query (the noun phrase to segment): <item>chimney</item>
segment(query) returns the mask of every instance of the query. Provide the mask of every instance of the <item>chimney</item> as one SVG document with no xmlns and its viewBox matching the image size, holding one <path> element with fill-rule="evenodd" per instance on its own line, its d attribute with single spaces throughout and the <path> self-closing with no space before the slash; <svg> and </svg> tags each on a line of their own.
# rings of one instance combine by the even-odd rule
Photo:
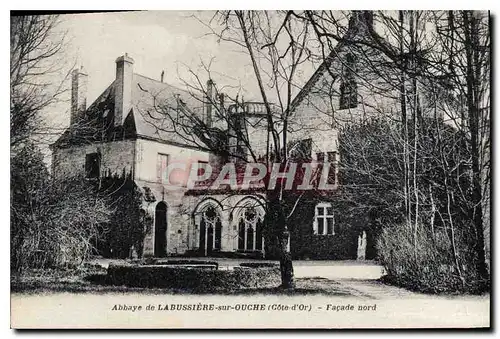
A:
<svg viewBox="0 0 500 339">
<path fill-rule="evenodd" d="M 208 127 L 211 127 L 212 121 L 212 113 L 213 103 L 215 102 L 214 97 L 215 91 L 214 87 L 214 83 L 210 78 L 207 82 L 207 92 L 206 113 L 206 123 Z"/>
<path fill-rule="evenodd" d="M 165 74 L 164 70 L 162 70 L 161 75 L 161 81 L 163 84 L 164 80 L 164 72 Z"/>
<path fill-rule="evenodd" d="M 82 117 L 85 112 L 86 108 L 86 101 L 87 91 L 88 75 L 84 71 L 83 66 L 82 68 L 73 70 L 72 75 L 71 100 L 71 108 L 70 123 L 70 127 L 73 127 Z"/>
<path fill-rule="evenodd" d="M 373 11 L 367 10 L 353 10 L 351 16 L 349 20 L 348 34 L 364 33 L 368 32 L 373 29 Z"/>
<path fill-rule="evenodd" d="M 115 92 L 114 122 L 115 127 L 117 126 L 121 126 L 132 106 L 132 87 L 133 65 L 134 61 L 126 52 L 125 55 L 121 56 L 116 59 L 116 69 Z"/>
</svg>

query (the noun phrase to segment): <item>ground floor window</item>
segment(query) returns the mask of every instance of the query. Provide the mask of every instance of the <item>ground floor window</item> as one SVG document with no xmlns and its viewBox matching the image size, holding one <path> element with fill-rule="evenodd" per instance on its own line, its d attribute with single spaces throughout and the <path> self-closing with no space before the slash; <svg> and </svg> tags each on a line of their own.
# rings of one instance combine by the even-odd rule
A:
<svg viewBox="0 0 500 339">
<path fill-rule="evenodd" d="M 254 208 L 247 208 L 239 220 L 238 227 L 238 250 L 262 250 L 263 246 L 262 223 L 263 223 L 262 219 L 259 215 Z"/>
<path fill-rule="evenodd" d="M 215 250 L 221 250 L 221 244 L 222 226 L 221 219 L 214 207 L 210 206 L 202 213 L 200 224 L 200 245 L 199 247 L 202 252 L 208 254 Z"/>
<path fill-rule="evenodd" d="M 313 233 L 317 235 L 335 235 L 335 222 L 333 208 L 331 203 L 318 203 L 315 208 L 315 214 L 313 226 Z"/>
</svg>

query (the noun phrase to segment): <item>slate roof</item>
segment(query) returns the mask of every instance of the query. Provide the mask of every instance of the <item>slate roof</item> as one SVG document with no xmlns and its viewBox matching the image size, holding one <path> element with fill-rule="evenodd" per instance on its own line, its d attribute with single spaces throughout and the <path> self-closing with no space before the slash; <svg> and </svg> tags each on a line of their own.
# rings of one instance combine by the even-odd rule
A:
<svg viewBox="0 0 500 339">
<path fill-rule="evenodd" d="M 171 121 L 177 114 L 176 109 L 178 101 L 183 104 L 192 112 L 200 116 L 204 113 L 202 100 L 187 91 L 165 83 L 134 73 L 132 79 L 132 109 L 126 113 L 126 117 L 122 126 L 114 127 L 114 100 L 115 82 L 111 83 L 105 91 L 87 108 L 83 121 L 73 133 L 69 127 L 51 147 L 67 147 L 71 145 L 83 143 L 118 140 L 141 137 L 174 144 L 186 144 L 179 132 L 173 130 Z M 170 109 L 168 117 L 161 113 L 166 108 Z"/>
<path fill-rule="evenodd" d="M 132 95 L 133 113 L 136 129 L 136 135 L 144 137 L 158 139 L 162 141 L 177 142 L 182 143 L 183 139 L 179 134 L 183 135 L 181 130 L 174 131 L 172 121 L 177 115 L 176 109 L 178 106 L 177 100 L 180 100 L 180 105 L 184 104 L 190 111 L 195 113 L 200 116 L 203 114 L 203 104 L 201 99 L 194 97 L 191 93 L 168 84 L 160 82 L 138 74 L 134 74 L 133 78 Z M 161 112 L 166 109 L 170 110 L 167 118 Z"/>
</svg>

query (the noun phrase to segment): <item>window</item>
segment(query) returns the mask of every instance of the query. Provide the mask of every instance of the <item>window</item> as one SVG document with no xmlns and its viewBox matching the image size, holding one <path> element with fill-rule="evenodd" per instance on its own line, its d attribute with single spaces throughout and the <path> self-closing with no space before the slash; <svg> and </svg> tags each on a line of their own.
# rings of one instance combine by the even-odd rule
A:
<svg viewBox="0 0 500 339">
<path fill-rule="evenodd" d="M 325 161 L 325 154 L 322 152 L 318 152 L 320 153 L 316 153 L 317 162 L 322 163 Z"/>
<path fill-rule="evenodd" d="M 243 214 L 240 218 L 238 226 L 238 250 L 255 251 L 259 251 L 263 249 L 263 242 L 262 225 L 263 219 L 254 208 L 247 208 Z"/>
<path fill-rule="evenodd" d="M 288 147 L 290 159 L 297 162 L 306 161 L 310 161 L 311 159 L 312 143 L 312 139 L 304 139 L 302 140 L 297 140 L 289 143 Z"/>
<path fill-rule="evenodd" d="M 337 161 L 337 153 L 338 152 L 334 151 L 333 152 L 329 152 L 327 153 L 328 161 L 330 165 L 329 170 L 327 183 L 330 184 L 334 184 L 336 183 Z"/>
<path fill-rule="evenodd" d="M 183 112 L 177 111 L 177 123 L 178 127 L 184 127 L 189 126 L 189 121 L 188 119 Z"/>
<path fill-rule="evenodd" d="M 340 99 L 339 108 L 342 109 L 353 108 L 357 107 L 358 102 L 357 99 L 357 86 L 355 78 L 355 68 L 356 66 L 354 57 L 350 54 L 346 54 L 346 62 L 343 66 L 343 73 L 341 78 L 340 89 Z"/>
<path fill-rule="evenodd" d="M 197 176 L 200 177 L 204 176 L 207 173 L 207 169 L 209 165 L 209 163 L 205 161 L 196 161 L 198 162 L 192 164 L 192 166 L 196 166 L 197 172 Z M 196 187 L 201 187 L 210 185 L 213 179 L 209 178 L 206 179 L 202 181 L 198 180 L 195 183 Z"/>
<path fill-rule="evenodd" d="M 168 182 L 167 173 L 168 159 L 168 155 L 160 153 L 158 153 L 157 158 L 157 182 L 162 183 Z"/>
<path fill-rule="evenodd" d="M 335 225 L 333 209 L 332 205 L 329 203 L 318 203 L 315 208 L 315 217 L 313 225 L 313 233 L 317 235 L 334 235 L 335 231 L 334 227 Z"/>
<path fill-rule="evenodd" d="M 86 155 L 85 164 L 85 173 L 87 178 L 99 178 L 100 174 L 100 166 L 101 158 L 99 153 L 91 153 Z"/>
<path fill-rule="evenodd" d="M 211 254 L 214 250 L 216 251 L 221 249 L 221 245 L 222 225 L 220 217 L 215 208 L 210 206 L 201 214 L 200 229 L 200 242 L 199 248 L 203 255 L 207 255 Z"/>
</svg>

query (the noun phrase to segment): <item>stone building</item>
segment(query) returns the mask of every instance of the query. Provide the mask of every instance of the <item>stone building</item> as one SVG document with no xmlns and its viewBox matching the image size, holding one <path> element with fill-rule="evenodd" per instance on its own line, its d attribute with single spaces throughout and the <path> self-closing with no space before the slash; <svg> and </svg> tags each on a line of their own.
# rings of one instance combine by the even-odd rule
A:
<svg viewBox="0 0 500 339">
<path fill-rule="evenodd" d="M 192 131 L 180 131 L 176 126 L 182 125 L 182 107 L 196 113 L 207 124 L 221 123 L 212 120 L 213 102 L 207 103 L 174 86 L 134 73 L 134 60 L 126 54 L 116 59 L 116 78 L 90 106 L 86 105 L 86 88 L 89 77 L 82 68 L 72 73 L 71 118 L 69 127 L 52 146 L 54 175 L 59 176 L 80 174 L 93 181 L 113 182 L 114 192 L 134 192 L 138 197 L 120 211 L 130 228 L 125 231 L 116 225 L 108 235 L 111 239 L 106 246 L 113 247 L 105 255 L 126 256 L 132 247 L 141 256 L 191 255 L 195 256 L 242 255 L 272 258 L 275 252 L 265 226 L 265 190 L 256 187 L 230 192 L 195 189 L 183 185 L 172 187 L 164 181 L 167 164 L 178 163 L 200 166 L 228 161 L 188 142 Z M 334 163 L 338 162 L 336 124 L 344 117 L 360 117 L 377 104 L 365 105 L 352 73 L 357 59 L 340 45 L 318 69 L 293 101 L 290 126 L 299 126 L 290 136 L 291 141 L 306 141 L 308 155 L 313 161 Z M 297 209 L 296 226 L 291 232 L 291 252 L 295 258 L 342 259 L 354 259 L 365 256 L 366 236 L 350 229 L 343 221 L 341 211 L 336 210 L 332 200 L 336 191 L 332 191 L 331 196 L 300 203 Z M 268 135 L 262 103 L 248 103 L 226 108 L 243 116 L 254 149 L 264 154 Z M 158 103 L 179 113 L 177 119 L 166 119 L 156 110 Z M 238 147 L 238 140 L 229 140 L 228 147 Z M 126 250 L 112 249 L 118 243 Z M 209 95 L 213 84 L 209 81 L 207 85 Z M 335 173 L 332 184 L 338 184 Z M 324 101 L 326 86 L 328 102 Z"/>
</svg>

